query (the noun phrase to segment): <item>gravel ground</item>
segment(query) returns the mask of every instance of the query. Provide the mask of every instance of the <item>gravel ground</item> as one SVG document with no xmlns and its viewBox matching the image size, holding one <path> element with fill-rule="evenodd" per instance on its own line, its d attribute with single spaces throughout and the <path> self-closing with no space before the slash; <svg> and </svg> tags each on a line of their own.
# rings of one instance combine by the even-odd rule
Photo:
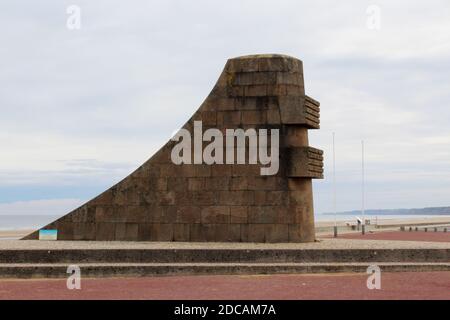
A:
<svg viewBox="0 0 450 320">
<path fill-rule="evenodd" d="M 344 239 L 328 239 L 324 238 L 314 243 L 268 243 L 264 244 L 260 243 L 198 243 L 176 242 L 141 242 L 75 241 L 49 241 L 27 240 L 4 240 L 0 241 L 0 250 L 15 249 L 19 250 L 42 249 L 54 250 L 59 249 L 431 249 L 435 248 L 442 249 L 450 249 L 450 242 L 433 242 L 411 241 L 378 240 Z"/>
</svg>

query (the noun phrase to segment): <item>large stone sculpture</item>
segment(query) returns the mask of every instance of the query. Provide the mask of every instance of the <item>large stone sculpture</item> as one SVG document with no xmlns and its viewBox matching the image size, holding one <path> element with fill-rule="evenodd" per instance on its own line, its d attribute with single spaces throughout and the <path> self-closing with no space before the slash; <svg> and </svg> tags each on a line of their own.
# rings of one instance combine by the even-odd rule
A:
<svg viewBox="0 0 450 320">
<path fill-rule="evenodd" d="M 194 134 L 195 121 L 201 121 L 202 129 L 217 128 L 226 136 L 226 129 L 261 130 L 279 129 L 279 168 L 275 175 L 261 175 L 261 164 L 203 164 L 196 164 L 192 155 L 190 164 L 175 164 L 170 156 L 178 141 L 170 141 L 134 172 L 117 184 L 73 211 L 48 225 L 43 229 L 58 229 L 58 240 L 117 240 L 140 241 L 194 241 L 277 242 L 306 242 L 315 241 L 313 207 L 312 178 L 323 178 L 323 160 L 322 151 L 308 146 L 308 129 L 319 129 L 319 102 L 305 95 L 302 62 L 292 57 L 281 55 L 254 55 L 229 59 L 212 92 L 183 128 Z M 38 231 L 29 235 L 24 239 L 37 239 Z M 233 152 L 237 150 L 239 144 L 235 144 Z M 203 148 L 209 143 L 203 141 Z"/>
</svg>

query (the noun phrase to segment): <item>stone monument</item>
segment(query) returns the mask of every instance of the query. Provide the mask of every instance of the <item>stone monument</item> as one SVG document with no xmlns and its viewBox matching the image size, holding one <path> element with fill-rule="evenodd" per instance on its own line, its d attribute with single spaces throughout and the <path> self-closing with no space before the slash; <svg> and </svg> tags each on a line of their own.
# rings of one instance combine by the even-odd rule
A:
<svg viewBox="0 0 450 320">
<path fill-rule="evenodd" d="M 202 161 L 202 153 L 192 155 L 182 154 L 186 162 L 180 163 L 173 160 L 174 149 L 182 139 L 170 140 L 144 164 L 117 184 L 73 211 L 44 227 L 43 229 L 56 229 L 58 240 L 146 241 L 283 242 L 310 242 L 315 240 L 313 206 L 312 179 L 323 177 L 323 152 L 308 145 L 308 129 L 319 129 L 319 103 L 305 94 L 302 61 L 285 55 L 252 55 L 230 59 L 208 97 L 183 127 L 184 131 L 193 134 L 200 133 L 200 141 L 195 136 L 189 143 L 196 151 L 200 146 L 203 156 L 209 142 L 201 133 L 211 128 L 224 135 L 224 141 L 230 137 L 229 128 L 246 132 L 242 141 L 251 141 L 251 133 L 267 134 L 266 145 L 276 157 L 275 171 L 263 174 L 264 165 L 251 161 L 249 145 L 236 143 L 230 145 L 223 143 L 223 158 L 233 157 L 240 150 L 246 152 L 245 157 L 232 163 L 217 161 L 211 164 Z M 23 239 L 38 239 L 37 230 Z M 279 149 L 272 148 L 274 141 L 279 143 Z M 220 154 L 216 148 L 214 155 L 217 160 Z M 237 141 L 238 136 L 231 136 L 231 141 Z M 277 133 L 279 140 L 270 139 Z"/>
</svg>

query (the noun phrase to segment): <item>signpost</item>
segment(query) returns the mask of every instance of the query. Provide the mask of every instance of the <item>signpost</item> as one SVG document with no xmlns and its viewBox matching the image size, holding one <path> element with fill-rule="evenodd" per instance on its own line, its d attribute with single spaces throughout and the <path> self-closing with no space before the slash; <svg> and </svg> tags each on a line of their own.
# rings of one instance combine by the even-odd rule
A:
<svg viewBox="0 0 450 320">
<path fill-rule="evenodd" d="M 57 240 L 57 230 L 50 229 L 48 230 L 42 229 L 40 230 L 39 231 L 39 240 Z"/>
</svg>

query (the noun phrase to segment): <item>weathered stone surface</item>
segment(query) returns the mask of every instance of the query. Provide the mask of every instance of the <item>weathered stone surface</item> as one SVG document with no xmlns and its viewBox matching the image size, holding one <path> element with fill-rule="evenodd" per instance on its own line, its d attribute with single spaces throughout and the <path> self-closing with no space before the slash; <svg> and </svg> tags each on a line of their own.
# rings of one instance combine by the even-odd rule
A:
<svg viewBox="0 0 450 320">
<path fill-rule="evenodd" d="M 189 224 L 174 224 L 173 227 L 173 240 L 176 241 L 189 241 L 190 239 L 190 231 Z"/>
<path fill-rule="evenodd" d="M 231 206 L 230 209 L 230 222 L 233 224 L 247 223 L 248 221 L 248 207 L 246 206 Z"/>
<path fill-rule="evenodd" d="M 122 181 L 77 209 L 44 227 L 58 229 L 58 240 L 186 241 L 296 242 L 314 241 L 314 230 L 312 178 L 321 178 L 323 174 L 323 152 L 308 146 L 308 129 L 318 129 L 320 124 L 320 103 L 305 95 L 302 62 L 292 57 L 281 55 L 256 55 L 230 59 L 209 96 L 183 127 L 193 133 L 195 121 L 202 121 L 203 129 L 214 128 L 225 134 L 227 129 L 278 129 L 280 136 L 280 170 L 273 176 L 261 176 L 262 164 L 193 164 L 194 157 L 190 156 L 191 164 L 175 165 L 171 160 L 171 152 L 176 141 L 169 141 L 146 162 Z M 237 145 L 227 149 L 224 142 L 224 154 L 232 151 L 236 159 Z M 39 233 L 33 232 L 26 239 L 36 239 Z M 245 149 L 248 163 L 248 145 Z M 208 142 L 202 142 L 204 148 Z"/>
<path fill-rule="evenodd" d="M 323 178 L 323 154 L 321 150 L 310 147 L 290 147 L 286 152 L 287 156 L 288 170 L 287 175 L 290 177 L 302 177 L 319 178 Z"/>
<path fill-rule="evenodd" d="M 99 222 L 97 223 L 96 224 L 96 240 L 108 241 L 115 240 L 116 234 L 115 229 L 116 231 L 116 225 L 119 223 L 111 222 Z M 63 236 L 68 233 L 63 228 L 59 227 L 58 234 L 58 239 L 62 240 L 66 240 L 65 238 L 61 239 L 61 236 Z"/>
<path fill-rule="evenodd" d="M 289 242 L 289 238 L 288 225 L 286 224 L 269 224 L 265 226 L 265 241 L 268 242 Z"/>
<path fill-rule="evenodd" d="M 248 224 L 247 227 L 247 236 L 246 241 L 251 242 L 265 242 L 265 228 L 266 228 L 265 224 Z"/>
<path fill-rule="evenodd" d="M 119 223 L 117 224 L 116 225 L 115 232 L 116 232 L 115 236 L 115 240 L 122 241 L 137 241 L 138 239 L 138 224 L 136 223 Z"/>
<path fill-rule="evenodd" d="M 81 222 L 83 223 L 74 223 L 73 226 L 73 232 L 74 240 L 94 240 L 95 238 L 96 230 L 95 223 L 87 223 Z"/>
<path fill-rule="evenodd" d="M 230 223 L 230 207 L 228 206 L 207 206 L 202 209 L 201 216 L 201 222 L 204 223 Z"/>
</svg>

